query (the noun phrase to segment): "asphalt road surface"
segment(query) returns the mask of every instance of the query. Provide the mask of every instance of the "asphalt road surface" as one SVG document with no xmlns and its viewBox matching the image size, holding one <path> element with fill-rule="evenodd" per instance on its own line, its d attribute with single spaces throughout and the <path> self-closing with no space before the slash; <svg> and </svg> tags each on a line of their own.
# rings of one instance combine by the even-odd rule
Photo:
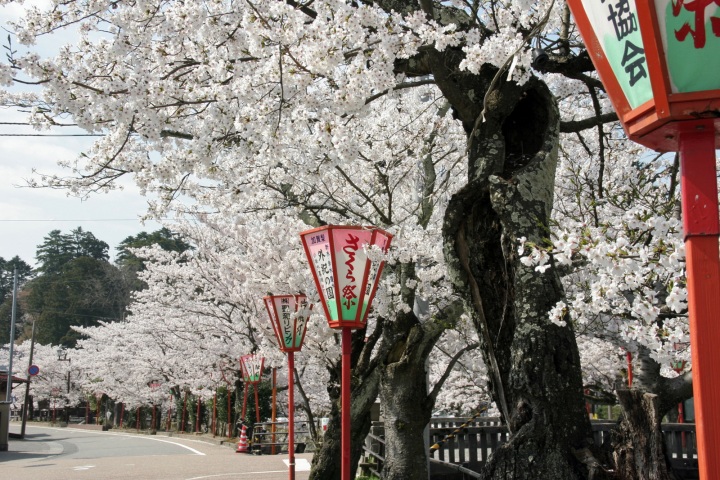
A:
<svg viewBox="0 0 720 480">
<path fill-rule="evenodd" d="M 288 480 L 287 455 L 252 455 L 236 452 L 232 446 L 215 444 L 203 440 L 155 435 L 140 435 L 69 428 L 37 427 L 28 425 L 24 440 L 10 438 L 8 452 L 0 452 L 0 479 L 7 480 L 242 480 Z M 307 480 L 312 454 L 296 454 L 296 480 Z M 11 432 L 19 432 L 19 424 L 11 424 Z"/>
</svg>

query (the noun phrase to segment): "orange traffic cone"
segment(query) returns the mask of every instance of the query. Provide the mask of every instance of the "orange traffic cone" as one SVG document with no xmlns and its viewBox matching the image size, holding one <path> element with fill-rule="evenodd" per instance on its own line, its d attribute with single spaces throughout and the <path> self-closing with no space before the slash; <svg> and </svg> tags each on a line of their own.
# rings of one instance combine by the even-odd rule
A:
<svg viewBox="0 0 720 480">
<path fill-rule="evenodd" d="M 242 425 L 241 433 L 239 439 L 239 441 L 237 446 L 236 453 L 248 453 L 248 441 L 246 433 L 246 426 Z"/>
</svg>

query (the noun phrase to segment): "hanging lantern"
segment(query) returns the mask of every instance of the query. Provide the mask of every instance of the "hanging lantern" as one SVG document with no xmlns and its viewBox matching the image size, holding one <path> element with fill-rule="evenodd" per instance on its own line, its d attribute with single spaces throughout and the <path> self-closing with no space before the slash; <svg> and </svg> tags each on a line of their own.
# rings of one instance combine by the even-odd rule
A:
<svg viewBox="0 0 720 480">
<path fill-rule="evenodd" d="M 275 336 L 281 351 L 286 352 L 293 352 L 301 350 L 305 335 L 308 321 L 312 308 L 308 303 L 305 295 L 271 295 L 263 297 L 264 302 L 269 315 Z"/>
<path fill-rule="evenodd" d="M 337 226 L 330 225 L 306 231 L 300 233 L 301 238 L 330 328 L 365 328 L 368 314 L 380 279 L 384 263 L 382 256 L 388 251 L 393 235 L 375 227 Z"/>
<path fill-rule="evenodd" d="M 262 371 L 264 363 L 264 358 L 255 354 L 248 354 L 250 355 L 245 355 L 240 358 L 243 378 L 244 383 L 256 384 L 261 381 Z"/>
<path fill-rule="evenodd" d="M 589 0 L 567 0 L 589 53 L 624 128 L 630 139 L 647 147 L 660 151 L 679 151 L 679 135 L 686 129 L 694 130 L 701 127 L 714 132 L 716 148 L 720 146 L 720 6 L 717 1 L 629 0 L 620 3 Z M 687 121 L 695 121 L 706 119 L 705 125 L 687 125 Z"/>
</svg>

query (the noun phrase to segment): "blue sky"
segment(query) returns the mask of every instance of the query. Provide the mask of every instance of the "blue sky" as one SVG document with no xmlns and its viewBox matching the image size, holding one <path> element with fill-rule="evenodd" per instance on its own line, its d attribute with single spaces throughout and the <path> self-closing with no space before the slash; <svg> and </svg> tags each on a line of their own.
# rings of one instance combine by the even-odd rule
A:
<svg viewBox="0 0 720 480">
<path fill-rule="evenodd" d="M 33 266 L 36 248 L 50 231 L 56 229 L 67 232 L 79 226 L 109 244 L 111 257 L 115 252 L 115 247 L 126 237 L 140 232 L 157 230 L 160 226 L 156 222 L 141 223 L 139 217 L 145 212 L 146 200 L 130 182 L 126 180 L 123 190 L 104 194 L 97 194 L 85 200 L 69 196 L 64 191 L 45 189 L 34 189 L 23 187 L 32 176 L 33 169 L 43 173 L 69 174 L 56 165 L 58 160 L 72 160 L 91 144 L 92 138 L 65 136 L 6 136 L 22 134 L 59 134 L 84 133 L 63 128 L 56 131 L 38 132 L 28 126 L 10 125 L 5 123 L 24 121 L 23 115 L 10 110 L 0 109 L 0 193 L 0 257 L 7 259 L 17 255 Z M 52 55 L 51 49 L 72 40 L 72 32 L 63 32 L 37 44 L 40 55 Z M 20 6 L 0 6 L 0 26 L 7 30 L 6 24 L 8 20 L 17 16 Z M 0 33 L 1 43 L 5 44 L 7 35 L 6 30 Z M 26 3 L 41 4 L 43 0 L 37 0 Z M 0 61 L 6 61 L 3 54 Z"/>
</svg>

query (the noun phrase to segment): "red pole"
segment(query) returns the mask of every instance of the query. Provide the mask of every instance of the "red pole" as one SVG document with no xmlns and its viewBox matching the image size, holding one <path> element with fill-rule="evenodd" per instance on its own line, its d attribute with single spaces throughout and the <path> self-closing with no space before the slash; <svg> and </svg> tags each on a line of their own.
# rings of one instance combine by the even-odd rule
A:
<svg viewBox="0 0 720 480">
<path fill-rule="evenodd" d="M 186 418 L 187 397 L 188 394 L 187 389 L 185 392 L 183 405 L 182 418 L 182 422 L 180 431 L 184 433 Z"/>
<path fill-rule="evenodd" d="M 140 419 L 141 407 L 138 407 L 136 413 L 136 430 L 138 430 L 139 432 L 140 426 Z"/>
<path fill-rule="evenodd" d="M 119 428 L 122 428 L 123 426 L 124 405 L 124 404 L 125 403 L 121 403 L 120 405 L 121 407 L 119 423 Z"/>
<path fill-rule="evenodd" d="M 626 353 L 627 364 L 628 378 L 628 387 L 632 387 L 633 379 L 632 357 L 632 353 L 628 351 Z"/>
<path fill-rule="evenodd" d="M 684 422 L 684 405 L 681 401 L 678 405 L 678 423 L 683 424 Z M 686 433 L 683 431 L 681 434 L 681 438 L 682 448 L 685 449 L 686 447 Z"/>
<path fill-rule="evenodd" d="M 216 423 L 217 405 L 216 407 L 217 401 L 217 389 L 214 394 L 213 401 L 213 408 L 212 429 L 212 436 L 215 437 L 216 435 Z"/>
<path fill-rule="evenodd" d="M 716 159 L 713 120 L 688 123 L 690 127 L 680 134 L 680 145 L 682 206 L 686 252 L 687 289 L 688 293 L 694 400 L 696 416 L 697 450 L 699 465 L 699 478 L 705 480 L 720 479 L 720 457 L 715 450 L 720 443 L 720 410 L 716 407 L 720 401 L 720 352 L 717 346 L 720 342 L 720 300 L 720 261 L 718 245 L 719 224 L 718 215 L 718 196 L 715 165 Z"/>
<path fill-rule="evenodd" d="M 253 383 L 254 393 L 255 402 L 256 416 L 256 422 L 259 423 L 261 422 L 260 410 L 259 405 L 258 392 L 257 383 Z"/>
<path fill-rule="evenodd" d="M 295 480 L 295 457 L 294 452 L 295 448 L 294 441 L 294 352 L 288 352 L 288 442 L 289 464 L 289 480 Z"/>
<path fill-rule="evenodd" d="M 276 384 L 277 378 L 276 374 L 278 370 L 273 366 L 272 373 L 272 395 L 271 424 L 271 430 L 272 434 L 271 441 L 272 441 L 271 454 L 275 455 L 276 451 L 276 434 L 275 436 L 276 428 L 277 410 L 276 406 L 277 394 L 277 388 Z"/>
<path fill-rule="evenodd" d="M 166 429 L 169 432 L 171 428 L 172 411 L 173 401 L 173 397 L 171 393 L 170 397 L 170 401 L 167 414 Z"/>
<path fill-rule="evenodd" d="M 245 422 L 246 418 L 246 411 L 248 392 L 247 383 L 243 383 L 244 395 L 242 413 L 241 417 L 241 421 Z"/>
<path fill-rule="evenodd" d="M 96 416 L 96 425 L 99 425 L 100 423 L 100 405 L 101 397 L 99 400 L 96 396 L 97 403 Z"/>
<path fill-rule="evenodd" d="M 348 327 L 343 327 L 342 330 L 341 392 L 341 480 L 351 480 L 350 468 L 351 458 L 350 452 L 351 448 L 351 421 L 350 417 L 351 403 L 351 346 L 351 338 L 352 330 Z"/>
<path fill-rule="evenodd" d="M 89 424 L 89 400 L 86 396 L 86 410 L 85 423 L 86 425 Z"/>
</svg>

